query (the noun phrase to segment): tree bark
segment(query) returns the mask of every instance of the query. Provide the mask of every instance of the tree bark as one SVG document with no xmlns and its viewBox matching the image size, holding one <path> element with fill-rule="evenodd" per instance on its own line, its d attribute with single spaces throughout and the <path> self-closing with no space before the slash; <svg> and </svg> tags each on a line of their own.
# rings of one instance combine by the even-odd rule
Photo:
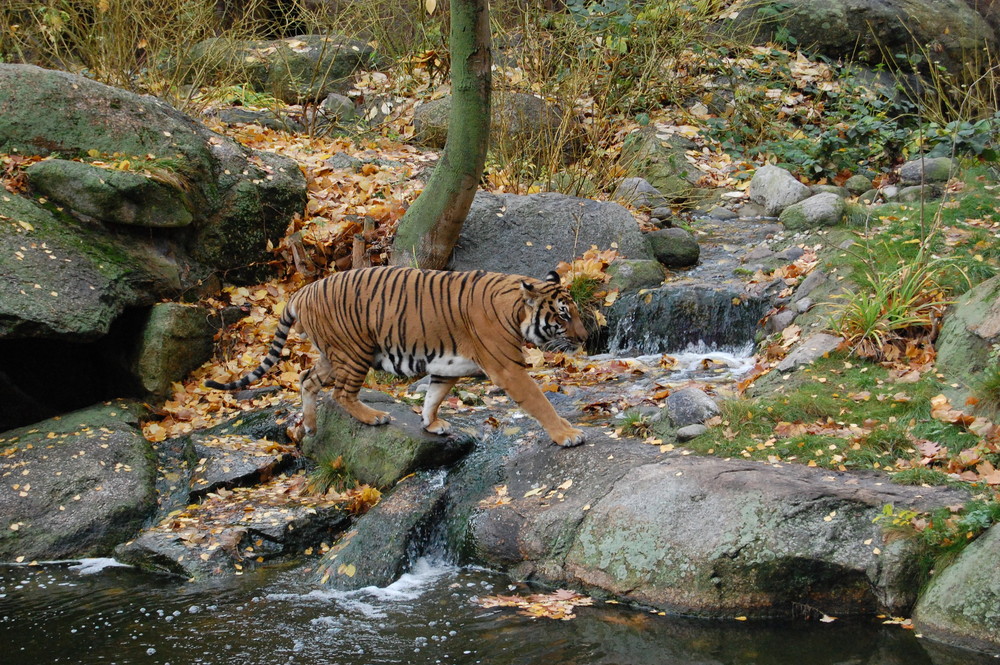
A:
<svg viewBox="0 0 1000 665">
<path fill-rule="evenodd" d="M 488 0 L 452 0 L 450 43 L 452 88 L 448 135 L 441 157 L 426 187 L 401 220 L 393 244 L 392 264 L 443 270 L 447 264 L 475 195 L 485 164 L 489 140 L 492 60 L 490 49 L 490 33 Z"/>
</svg>

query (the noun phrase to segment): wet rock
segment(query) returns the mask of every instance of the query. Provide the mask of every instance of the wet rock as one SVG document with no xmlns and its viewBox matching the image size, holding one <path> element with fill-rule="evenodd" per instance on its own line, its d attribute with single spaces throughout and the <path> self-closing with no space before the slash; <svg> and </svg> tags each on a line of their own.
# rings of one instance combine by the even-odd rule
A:
<svg viewBox="0 0 1000 665">
<path fill-rule="evenodd" d="M 821 193 L 786 207 L 779 216 L 779 220 L 787 231 L 799 231 L 840 224 L 843 220 L 846 209 L 843 198 L 834 193 Z"/>
<path fill-rule="evenodd" d="M 691 425 L 700 424 L 719 414 L 719 408 L 715 401 L 699 388 L 695 387 L 689 387 L 674 392 L 667 397 L 665 410 L 674 426 L 681 428 Z"/>
<path fill-rule="evenodd" d="M 951 157 L 938 157 L 911 160 L 903 164 L 899 169 L 900 181 L 902 185 L 919 185 L 929 183 L 945 183 L 955 174 L 957 167 Z"/>
<path fill-rule="evenodd" d="M 156 507 L 155 483 L 156 465 L 153 450 L 138 428 L 137 415 L 144 410 L 134 403 L 111 403 L 72 413 L 25 428 L 0 433 L 0 448 L 6 452 L 0 458 L 0 513 L 4 519 L 0 531 L 0 560 L 58 559 L 91 556 L 107 556 L 116 545 L 135 535 Z"/>
<path fill-rule="evenodd" d="M 648 260 L 616 259 L 607 269 L 608 274 L 611 275 L 610 287 L 619 289 L 620 293 L 658 286 L 663 282 L 664 276 L 663 266 L 656 260 Z"/>
<path fill-rule="evenodd" d="M 193 451 L 197 459 L 190 477 L 188 503 L 195 503 L 210 492 L 237 487 L 250 486 L 266 480 L 286 469 L 294 463 L 294 448 L 284 447 L 267 440 L 254 440 L 247 437 L 227 436 L 223 437 L 199 437 L 195 439 Z"/>
<path fill-rule="evenodd" d="M 668 228 L 647 233 L 646 238 L 654 257 L 662 264 L 669 268 L 681 268 L 695 265 L 698 261 L 700 254 L 700 247 L 697 241 L 691 233 L 681 228 Z"/>
<path fill-rule="evenodd" d="M 519 274 L 542 278 L 561 261 L 567 261 L 583 253 L 592 245 L 605 250 L 617 242 L 619 255 L 632 259 L 653 259 L 652 255 L 636 222 L 627 209 L 615 203 L 595 201 L 551 192 L 531 195 L 495 194 L 479 191 L 476 196 L 463 227 L 449 267 L 456 270 L 482 270 Z"/>
<path fill-rule="evenodd" d="M 611 199 L 637 208 L 669 210 L 666 206 L 667 202 L 662 193 L 646 180 L 639 177 L 630 177 L 624 179 L 617 187 L 612 195 Z"/>
<path fill-rule="evenodd" d="M 777 366 L 778 372 L 787 372 L 804 365 L 812 364 L 816 360 L 836 350 L 843 342 L 843 338 L 825 333 L 815 333 L 798 344 Z"/>
<path fill-rule="evenodd" d="M 458 432 L 452 436 L 433 435 L 423 430 L 420 416 L 414 412 L 409 405 L 394 400 L 385 394 L 364 390 L 361 396 L 362 401 L 377 409 L 389 412 L 393 422 L 383 426 L 364 425 L 346 414 L 328 394 L 319 401 L 317 408 L 317 432 L 302 441 L 302 451 L 308 456 L 317 460 L 342 458 L 346 469 L 358 481 L 380 488 L 392 486 L 397 480 L 417 471 L 452 465 L 470 450 L 472 442 L 468 436 Z"/>
<path fill-rule="evenodd" d="M 425 472 L 405 479 L 398 484 L 356 523 L 350 533 L 325 555 L 314 576 L 322 584 L 328 584 L 338 589 L 351 590 L 372 586 L 388 586 L 406 571 L 419 554 L 419 548 L 427 542 L 427 536 L 440 514 L 446 493 L 443 472 Z"/>
<path fill-rule="evenodd" d="M 812 195 L 808 187 L 797 180 L 787 170 L 774 166 L 768 165 L 757 169 L 753 177 L 749 189 L 749 195 L 752 202 L 761 205 L 766 216 L 776 216 L 789 206 L 808 198 Z"/>
<path fill-rule="evenodd" d="M 993 526 L 961 552 L 956 560 L 933 576 L 920 598 L 914 611 L 914 622 L 917 629 L 929 638 L 958 646 L 992 652 L 1000 651 L 1000 574 L 996 565 L 997 555 L 1000 551 L 1000 528 Z"/>
<path fill-rule="evenodd" d="M 798 312 L 787 309 L 783 309 L 768 318 L 765 324 L 764 329 L 766 333 L 771 334 L 777 333 L 783 330 L 793 323 Z"/>
<path fill-rule="evenodd" d="M 672 210 L 668 207 L 664 207 L 655 207 L 651 210 L 650 215 L 651 219 L 658 223 L 661 228 L 665 228 L 673 226 L 672 222 L 674 215 Z"/>
</svg>

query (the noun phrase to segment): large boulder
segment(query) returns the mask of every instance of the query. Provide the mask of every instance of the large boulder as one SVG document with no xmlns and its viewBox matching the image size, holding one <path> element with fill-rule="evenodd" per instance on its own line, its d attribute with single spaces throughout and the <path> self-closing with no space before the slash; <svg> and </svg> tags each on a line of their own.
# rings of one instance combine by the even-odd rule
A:
<svg viewBox="0 0 1000 665">
<path fill-rule="evenodd" d="M 651 125 L 628 136 L 622 148 L 622 160 L 627 166 L 629 173 L 645 179 L 666 199 L 672 201 L 685 201 L 694 194 L 702 173 L 689 162 L 686 155 L 687 151 L 697 149 L 697 145 L 689 139 L 679 134 L 670 133 L 669 128 Z"/>
<path fill-rule="evenodd" d="M 456 270 L 483 270 L 526 275 L 541 278 L 561 261 L 569 261 L 593 246 L 606 250 L 616 244 L 619 254 L 631 259 L 654 259 L 631 213 L 618 204 L 579 198 L 551 192 L 531 195 L 495 194 L 479 191 L 465 221 L 449 267 Z"/>
<path fill-rule="evenodd" d="M 785 169 L 771 165 L 767 165 L 757 169 L 752 179 L 748 193 L 752 202 L 763 206 L 766 215 L 776 216 L 787 207 L 810 197 L 812 193 L 808 187 L 800 182 Z"/>
<path fill-rule="evenodd" d="M 60 204 L 67 212 L 85 220 L 100 222 L 120 233 L 132 227 L 173 228 L 172 233 L 155 237 L 148 231 L 136 232 L 133 242 L 156 246 L 161 255 L 178 264 L 178 274 L 193 274 L 195 281 L 204 270 L 192 269 L 191 263 L 228 271 L 230 279 L 257 277 L 262 271 L 247 267 L 268 260 L 267 243 L 277 241 L 293 215 L 305 207 L 305 180 L 297 165 L 290 159 L 244 148 L 233 140 L 213 132 L 158 99 L 137 95 L 68 73 L 24 65 L 0 65 L 0 153 L 47 156 L 59 155 L 60 159 L 28 169 L 29 181 L 37 192 Z"/>
<path fill-rule="evenodd" d="M 373 47 L 364 42 L 333 34 L 329 35 L 301 35 L 275 40 L 237 40 L 229 38 L 210 38 L 196 45 L 181 66 L 188 72 L 218 76 L 223 79 L 235 76 L 247 80 L 255 90 L 268 93 L 288 103 L 320 102 L 332 93 L 345 92 L 351 87 L 352 76 L 358 69 L 370 69 L 378 66 L 379 60 Z"/>
<path fill-rule="evenodd" d="M 961 646 L 995 653 L 1000 650 L 1000 572 L 996 566 L 1000 550 L 1000 528 L 994 526 L 964 550 L 953 563 L 933 577 L 919 600 L 914 612 L 914 621 L 918 629 L 930 638 Z"/>
<path fill-rule="evenodd" d="M 221 324 L 218 316 L 212 311 L 202 307 L 185 305 L 177 303 L 158 303 L 151 308 L 143 326 L 142 336 L 133 363 L 133 370 L 143 390 L 155 396 L 166 397 L 171 390 L 173 382 L 182 380 L 187 374 L 211 358 L 214 348 L 214 336 Z"/>
<path fill-rule="evenodd" d="M 841 473 L 793 464 L 780 465 L 684 455 L 590 431 L 588 444 L 567 451 L 497 436 L 482 442 L 449 479 L 450 496 L 445 524 L 450 542 L 468 561 L 511 572 L 518 577 L 591 590 L 670 612 L 727 618 L 792 616 L 802 604 L 832 615 L 909 612 L 919 588 L 920 549 L 915 543 L 895 537 L 875 521 L 886 504 L 926 511 L 962 499 L 961 491 L 939 488 L 894 486 L 878 476 Z"/>
<path fill-rule="evenodd" d="M 843 221 L 846 210 L 844 199 L 837 194 L 830 192 L 822 192 L 788 206 L 782 210 L 779 216 L 779 220 L 787 231 L 803 231 L 828 226 L 835 226 Z"/>
<path fill-rule="evenodd" d="M 109 555 L 114 546 L 134 535 L 156 508 L 156 456 L 137 426 L 135 405 L 112 403 L 66 415 L 31 427 L 0 433 L 0 475 L 5 479 L 0 485 L 0 515 L 4 516 L 0 529 L 0 560 L 29 560 Z"/>
<path fill-rule="evenodd" d="M 798 45 L 833 58 L 847 58 L 875 64 L 891 61 L 898 53 L 910 53 L 920 58 L 927 55 L 954 72 L 978 65 L 972 54 L 994 49 L 997 44 L 997 37 L 987 21 L 964 0 L 786 0 L 780 3 L 756 1 L 740 12 L 737 22 L 753 30 L 759 41 L 773 40 L 779 30 L 795 40 Z"/>
</svg>

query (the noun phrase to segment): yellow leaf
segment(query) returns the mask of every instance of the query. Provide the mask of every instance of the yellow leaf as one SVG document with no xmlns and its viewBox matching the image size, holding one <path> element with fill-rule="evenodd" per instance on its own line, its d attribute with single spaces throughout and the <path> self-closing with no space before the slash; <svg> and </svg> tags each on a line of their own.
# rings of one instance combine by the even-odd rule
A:
<svg viewBox="0 0 1000 665">
<path fill-rule="evenodd" d="M 341 564 L 338 569 L 338 574 L 346 575 L 348 577 L 353 577 L 356 573 L 356 567 L 352 564 Z"/>
<path fill-rule="evenodd" d="M 425 0 L 425 7 L 428 14 L 433 14 L 436 8 L 437 0 Z"/>
<path fill-rule="evenodd" d="M 87 151 L 88 156 L 92 157 L 90 158 L 95 158 L 99 157 L 100 153 L 97 149 L 91 149 Z"/>
<path fill-rule="evenodd" d="M 19 220 L 18 224 L 27 231 L 34 231 L 34 226 L 29 223 L 28 222 Z"/>
</svg>

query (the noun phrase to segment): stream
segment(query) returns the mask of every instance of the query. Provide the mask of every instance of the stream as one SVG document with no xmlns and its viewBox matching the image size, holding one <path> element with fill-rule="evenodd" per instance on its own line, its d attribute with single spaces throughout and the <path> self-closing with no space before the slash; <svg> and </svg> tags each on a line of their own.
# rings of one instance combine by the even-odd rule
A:
<svg viewBox="0 0 1000 665">
<path fill-rule="evenodd" d="M 311 589 L 307 575 L 295 570 L 259 571 L 215 582 L 186 583 L 98 560 L 0 567 L 0 639 L 4 663 L 20 665 L 78 664 L 247 665 L 255 664 L 348 665 L 403 663 L 413 664 L 578 665 L 596 664 L 665 665 L 697 663 L 779 665 L 861 663 L 872 665 L 935 665 L 995 663 L 995 658 L 943 648 L 878 619 L 770 623 L 703 620 L 665 616 L 597 601 L 594 606 L 577 608 L 573 621 L 533 619 L 504 608 L 484 609 L 473 601 L 479 596 L 527 592 L 494 572 L 454 566 L 442 558 L 417 560 L 412 571 L 387 588 L 344 592 Z"/>
</svg>

